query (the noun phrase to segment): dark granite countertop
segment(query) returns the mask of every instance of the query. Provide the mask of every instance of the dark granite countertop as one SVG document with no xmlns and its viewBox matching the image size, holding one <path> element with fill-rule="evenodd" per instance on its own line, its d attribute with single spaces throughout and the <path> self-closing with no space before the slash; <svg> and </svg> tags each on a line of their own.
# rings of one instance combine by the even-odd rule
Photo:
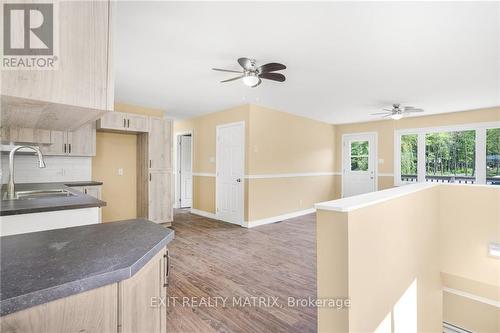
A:
<svg viewBox="0 0 500 333">
<path fill-rule="evenodd" d="M 120 281 L 131 277 L 174 238 L 174 231 L 144 219 L 135 219 L 124 221 L 67 228 L 0 237 L 0 317 L 17 311 Z"/>
<path fill-rule="evenodd" d="M 94 207 L 101 207 L 106 205 L 106 203 L 93 197 L 71 188 L 71 186 L 82 186 L 101 185 L 102 182 L 85 181 L 87 182 L 44 183 L 24 183 L 16 184 L 16 191 L 23 190 L 38 190 L 59 189 L 64 188 L 76 195 L 65 197 L 50 197 L 27 200 L 0 200 L 0 216 L 52 211 L 74 209 Z M 3 194 L 6 190 L 6 184 L 2 185 L 0 194 L 3 199 Z"/>
</svg>

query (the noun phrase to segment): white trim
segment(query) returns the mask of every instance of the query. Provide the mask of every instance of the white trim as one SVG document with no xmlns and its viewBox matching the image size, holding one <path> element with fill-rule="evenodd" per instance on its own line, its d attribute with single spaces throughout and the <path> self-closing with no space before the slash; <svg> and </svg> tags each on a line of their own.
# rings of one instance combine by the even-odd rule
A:
<svg viewBox="0 0 500 333">
<path fill-rule="evenodd" d="M 474 130 L 479 128 L 483 128 L 487 129 L 500 127 L 500 121 L 496 121 L 492 122 L 484 122 L 461 124 L 456 125 L 440 126 L 433 127 L 415 128 L 407 128 L 394 130 L 396 134 L 414 134 L 423 133 L 444 132 L 457 131 Z"/>
<path fill-rule="evenodd" d="M 344 159 L 345 155 L 345 145 L 344 143 L 345 137 L 351 136 L 366 135 L 374 135 L 374 146 L 375 150 L 374 155 L 374 178 L 375 192 L 378 191 L 378 134 L 377 130 L 372 132 L 362 132 L 346 133 L 342 134 L 341 139 L 341 166 L 342 170 L 341 175 L 341 197 L 344 197 L 344 186 L 345 176 L 344 178 L 345 171 L 344 167 L 345 163 Z"/>
<path fill-rule="evenodd" d="M 216 174 L 214 173 L 208 173 L 196 172 L 192 172 L 193 177 L 194 176 L 207 177 L 216 177 Z"/>
<path fill-rule="evenodd" d="M 436 186 L 441 185 L 437 183 L 415 183 L 407 186 L 395 187 L 379 191 L 362 194 L 349 197 L 326 202 L 316 203 L 314 207 L 318 210 L 325 210 L 332 211 L 347 212 L 362 208 L 390 200 L 423 190 Z"/>
<path fill-rule="evenodd" d="M 310 208 L 308 209 L 294 212 L 272 217 L 256 220 L 250 221 L 246 221 L 243 226 L 247 228 L 251 228 L 263 225 L 268 224 L 274 223 L 293 218 L 313 213 L 317 210 L 314 208 Z"/>
<path fill-rule="evenodd" d="M 239 217 L 238 221 L 234 221 L 224 220 L 220 217 L 218 206 L 218 189 L 217 182 L 218 174 L 217 170 L 218 170 L 217 166 L 219 153 L 218 152 L 218 145 L 219 130 L 222 128 L 236 126 L 243 126 L 243 133 L 242 142 L 243 152 L 242 156 L 243 160 L 241 172 L 243 179 L 245 175 L 246 155 L 246 125 L 245 121 L 238 121 L 230 123 L 220 124 L 216 126 L 216 143 L 215 141 L 216 149 L 216 154 L 215 165 L 216 171 L 215 178 L 215 195 L 216 213 L 217 219 L 227 222 L 239 225 L 244 225 L 245 200 L 245 181 L 242 182 L 242 193 L 241 197 L 242 203 L 241 207 L 242 207 L 241 215 Z"/>
<path fill-rule="evenodd" d="M 458 326 L 443 321 L 443 333 L 474 333 L 470 331 L 462 328 Z"/>
<path fill-rule="evenodd" d="M 459 290 L 446 287 L 443 287 L 443 292 L 447 292 L 453 294 L 473 300 L 479 302 L 490 305 L 495 307 L 500 308 L 500 301 L 498 301 L 480 296 L 466 292 Z"/>
<path fill-rule="evenodd" d="M 303 177 L 324 176 L 330 176 L 339 174 L 341 173 L 331 172 L 318 172 L 314 173 L 313 172 L 309 173 L 285 173 L 265 174 L 245 175 L 245 179 L 260 179 L 281 178 L 286 178 Z"/>
<path fill-rule="evenodd" d="M 205 211 L 192 208 L 190 209 L 190 213 L 196 215 L 206 217 L 208 218 L 217 220 L 217 218 L 215 214 L 214 213 L 208 212 Z"/>
<path fill-rule="evenodd" d="M 178 158 L 179 154 L 179 137 L 185 135 L 191 135 L 191 171 L 193 168 L 194 162 L 193 157 L 194 159 L 194 134 L 192 129 L 178 132 L 174 133 L 175 142 L 174 147 L 174 155 L 173 153 L 175 159 L 174 164 L 175 168 L 172 170 L 174 182 L 174 201 L 173 208 L 180 208 L 180 185 L 179 168 L 180 162 Z M 194 194 L 193 188 L 194 186 L 192 181 L 191 187 L 192 195 Z M 192 172 L 192 177 L 195 174 Z"/>
</svg>

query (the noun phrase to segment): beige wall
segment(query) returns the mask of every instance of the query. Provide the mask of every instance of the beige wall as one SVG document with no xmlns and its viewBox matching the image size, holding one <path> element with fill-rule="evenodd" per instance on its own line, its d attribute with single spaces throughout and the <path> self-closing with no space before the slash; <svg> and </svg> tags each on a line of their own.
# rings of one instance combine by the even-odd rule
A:
<svg viewBox="0 0 500 333">
<path fill-rule="evenodd" d="M 471 331 L 481 333 L 496 333 L 500 332 L 500 308 L 451 293 L 443 292 L 443 320 L 447 322 L 452 323 L 456 326 L 466 328 Z"/>
<path fill-rule="evenodd" d="M 332 173 L 334 164 L 334 130 L 332 125 L 258 106 L 249 104 L 175 123 L 174 132 L 179 133 L 187 131 L 193 131 L 193 173 L 215 173 L 216 125 L 240 121 L 245 121 L 245 140 L 246 144 L 245 175 L 270 175 L 296 173 Z M 285 178 L 248 179 L 245 182 L 245 221 L 254 221 L 311 208 L 315 202 L 334 199 L 334 175 Z M 213 213 L 215 212 L 215 178 L 209 180 L 207 176 L 194 176 L 193 197 L 193 208 Z"/>
<path fill-rule="evenodd" d="M 137 217 L 136 206 L 136 181 L 137 177 L 136 168 L 136 147 L 137 137 L 133 134 L 122 134 L 98 132 L 96 136 L 96 155 L 92 160 L 92 179 L 103 182 L 102 191 L 102 198 L 107 204 L 102 210 L 102 218 L 103 222 L 135 218 Z M 118 168 L 122 168 L 124 172 L 123 176 L 118 176 Z"/>
<path fill-rule="evenodd" d="M 347 297 L 351 300 L 351 307 L 347 310 L 320 308 L 318 314 L 318 324 L 319 332 L 346 332 L 340 325 L 340 321 L 331 319 L 339 316 L 338 312 L 349 312 L 341 325 L 349 328 L 348 332 L 375 332 L 385 318 L 393 322 L 393 327 L 402 332 L 439 332 L 441 325 L 441 287 L 439 271 L 438 242 L 438 188 L 425 191 L 421 191 L 399 198 L 347 212 L 318 211 L 317 228 L 318 298 Z M 333 285 L 338 283 L 342 286 L 347 285 L 348 294 L 335 294 Z M 339 279 L 337 263 L 343 261 L 347 262 L 338 267 L 347 267 L 346 276 Z M 416 327 L 406 318 L 400 319 L 401 312 L 409 317 L 416 316 Z M 408 302 L 410 309 L 400 310 L 403 302 Z M 338 232 L 345 228 L 344 235 L 340 240 Z M 341 250 L 335 244 L 348 244 Z M 391 332 L 390 325 L 388 331 L 379 328 L 378 332 Z M 416 299 L 411 296 L 413 290 L 416 294 Z M 337 226 L 337 230 L 332 230 L 332 224 Z M 416 290 L 410 288 L 416 283 Z"/>
<path fill-rule="evenodd" d="M 382 159 L 383 163 L 378 163 L 378 173 L 384 173 L 393 174 L 394 170 L 394 131 L 399 129 L 432 127 L 494 121 L 500 121 L 500 107 L 492 108 L 434 115 L 404 118 L 396 121 L 392 120 L 388 120 L 339 125 L 335 125 L 335 172 L 341 172 L 342 168 L 342 134 L 361 132 L 378 132 L 378 159 Z M 379 179 L 379 189 L 381 189 L 393 186 L 393 178 L 390 176 L 380 176 Z M 341 182 L 335 182 L 336 187 L 335 192 L 340 195 Z"/>
<path fill-rule="evenodd" d="M 96 136 L 96 155 L 92 160 L 92 176 L 93 180 L 102 181 L 102 198 L 108 205 L 103 208 L 102 215 L 103 222 L 113 221 L 133 218 L 137 218 L 136 203 L 137 186 L 136 188 L 137 172 L 136 168 L 137 158 L 136 146 L 138 137 L 134 134 L 129 134 L 98 132 Z M 120 103 L 115 103 L 115 111 L 148 115 L 153 116 L 163 116 L 164 112 L 160 110 Z M 123 176 L 118 176 L 118 168 L 123 168 L 124 172 Z"/>
<path fill-rule="evenodd" d="M 499 259 L 488 256 L 488 246 L 490 242 L 500 242 L 500 188 L 482 185 L 440 185 L 344 213 L 318 210 L 317 218 L 318 298 L 332 297 L 331 290 L 342 287 L 346 284 L 336 276 L 339 253 L 348 259 L 348 294 L 352 304 L 348 315 L 349 332 L 373 332 L 386 317 L 391 324 L 391 316 L 387 317 L 412 281 L 416 279 L 417 295 L 418 332 L 438 332 L 442 310 L 445 321 L 475 332 L 498 332 L 500 328 L 500 308 L 446 291 L 441 308 L 441 287 L 450 288 L 456 292 L 469 294 L 496 302 L 500 301 L 500 268 Z M 319 309 L 319 332 L 339 332 L 331 319 L 338 315 L 335 310 Z M 347 224 L 348 249 L 340 251 L 332 242 L 341 243 L 346 239 L 339 240 L 338 224 Z"/>
</svg>

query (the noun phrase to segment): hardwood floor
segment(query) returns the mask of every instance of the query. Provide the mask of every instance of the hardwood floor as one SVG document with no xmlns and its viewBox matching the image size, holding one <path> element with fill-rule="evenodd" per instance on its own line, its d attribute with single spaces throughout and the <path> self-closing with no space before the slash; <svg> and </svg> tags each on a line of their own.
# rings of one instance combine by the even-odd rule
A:
<svg viewBox="0 0 500 333">
<path fill-rule="evenodd" d="M 169 299 L 167 326 L 167 332 L 274 332 L 316 332 L 317 312 L 315 307 L 288 307 L 288 297 L 299 299 L 316 298 L 316 246 L 315 215 L 313 214 L 251 229 L 242 228 L 238 226 L 190 214 L 184 210 L 177 210 L 172 227 L 176 231 L 175 239 L 169 246 L 173 266 L 168 289 Z M 252 296 L 264 301 L 268 297 L 272 299 L 266 304 L 275 306 L 255 306 L 236 302 L 253 301 Z M 193 304 L 211 300 L 213 304 Z M 279 297 L 277 306 L 271 297 Z M 222 306 L 223 297 L 227 297 L 225 306 Z M 215 306 L 215 297 L 222 297 L 217 299 L 219 304 Z"/>
</svg>

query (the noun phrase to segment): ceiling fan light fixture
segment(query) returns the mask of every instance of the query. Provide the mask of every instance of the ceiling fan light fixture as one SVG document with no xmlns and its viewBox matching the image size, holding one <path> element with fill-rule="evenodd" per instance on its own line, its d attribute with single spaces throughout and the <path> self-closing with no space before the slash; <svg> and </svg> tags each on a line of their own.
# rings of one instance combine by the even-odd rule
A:
<svg viewBox="0 0 500 333">
<path fill-rule="evenodd" d="M 259 81 L 259 79 L 255 73 L 247 73 L 242 79 L 243 83 L 247 86 L 251 87 L 256 85 Z"/>
<path fill-rule="evenodd" d="M 393 113 L 390 117 L 391 119 L 396 120 L 401 120 L 399 119 L 403 118 L 403 114 L 401 113 Z"/>
</svg>

